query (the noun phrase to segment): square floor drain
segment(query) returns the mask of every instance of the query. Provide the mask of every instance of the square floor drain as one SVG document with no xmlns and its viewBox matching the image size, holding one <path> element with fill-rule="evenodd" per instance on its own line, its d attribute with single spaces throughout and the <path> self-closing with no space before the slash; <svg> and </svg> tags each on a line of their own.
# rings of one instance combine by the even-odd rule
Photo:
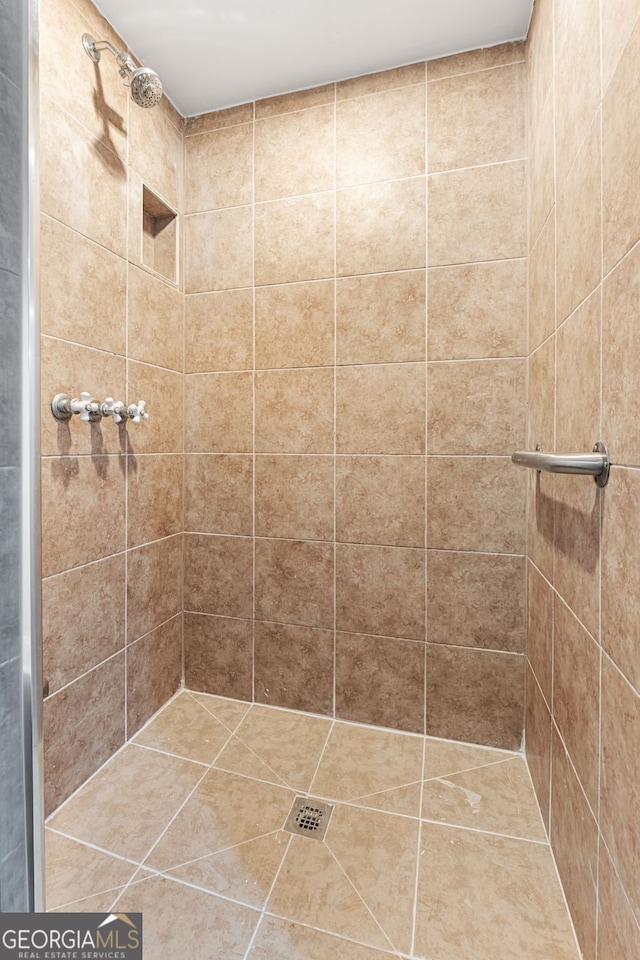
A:
<svg viewBox="0 0 640 960">
<path fill-rule="evenodd" d="M 333 805 L 311 798 L 296 797 L 283 829 L 294 834 L 318 840 L 323 840 L 334 808 Z"/>
</svg>

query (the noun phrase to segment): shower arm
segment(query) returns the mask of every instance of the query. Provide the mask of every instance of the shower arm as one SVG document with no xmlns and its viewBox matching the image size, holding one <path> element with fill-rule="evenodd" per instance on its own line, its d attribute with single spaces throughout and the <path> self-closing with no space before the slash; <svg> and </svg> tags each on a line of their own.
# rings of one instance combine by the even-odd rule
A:
<svg viewBox="0 0 640 960">
<path fill-rule="evenodd" d="M 87 34 L 83 34 L 83 44 L 86 51 L 90 58 L 95 62 L 99 62 L 101 58 L 101 51 L 106 50 L 113 54 L 120 68 L 120 73 L 123 78 L 130 77 L 135 72 L 136 68 L 135 64 L 127 51 L 119 51 L 113 44 L 105 40 L 97 41 Z"/>
</svg>

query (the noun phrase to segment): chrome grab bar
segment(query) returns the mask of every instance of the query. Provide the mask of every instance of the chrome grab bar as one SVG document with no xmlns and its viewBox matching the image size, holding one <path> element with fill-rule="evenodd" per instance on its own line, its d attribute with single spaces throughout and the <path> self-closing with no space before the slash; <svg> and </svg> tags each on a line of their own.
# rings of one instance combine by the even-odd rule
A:
<svg viewBox="0 0 640 960">
<path fill-rule="evenodd" d="M 540 445 L 536 446 L 536 451 L 517 451 L 512 454 L 512 462 L 519 466 L 551 473 L 581 475 L 592 476 L 599 487 L 604 487 L 609 480 L 610 462 L 607 447 L 603 442 L 599 441 L 594 445 L 592 453 L 582 454 L 556 454 L 542 451 Z"/>
</svg>

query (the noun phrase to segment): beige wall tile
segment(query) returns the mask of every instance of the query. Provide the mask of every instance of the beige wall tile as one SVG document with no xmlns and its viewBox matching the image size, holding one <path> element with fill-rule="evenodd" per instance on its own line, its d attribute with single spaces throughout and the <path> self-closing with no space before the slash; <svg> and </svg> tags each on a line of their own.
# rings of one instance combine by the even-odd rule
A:
<svg viewBox="0 0 640 960">
<path fill-rule="evenodd" d="M 428 245 L 430 266 L 523 257 L 526 253 L 526 212 L 525 165 L 521 160 L 441 174 L 431 175 L 429 179 L 429 230 Z"/>
<path fill-rule="evenodd" d="M 367 185 L 342 189 L 337 194 L 336 250 L 337 272 L 340 277 L 425 267 L 425 181 L 421 176 L 407 180 Z"/>
<path fill-rule="evenodd" d="M 214 614 L 218 616 L 247 618 L 252 616 L 253 604 L 253 541 L 246 537 L 208 536 L 197 534 L 186 534 L 184 539 L 185 559 L 184 603 L 186 612 Z"/>
<path fill-rule="evenodd" d="M 425 173 L 425 85 L 418 84 L 365 97 L 338 101 L 336 116 L 336 165 L 337 187 L 345 187 L 417 176 Z"/>
<path fill-rule="evenodd" d="M 556 441 L 558 450 L 572 450 L 590 452 L 599 435 L 600 427 L 600 358 L 601 336 L 601 292 L 599 288 L 560 327 L 557 334 L 556 409 Z"/>
<path fill-rule="evenodd" d="M 599 866 L 599 904 L 598 927 L 598 960 L 633 960 L 640 950 L 640 928 L 635 919 L 610 859 L 602 839 L 600 839 Z"/>
<path fill-rule="evenodd" d="M 334 606 L 334 544 L 303 541 L 258 539 L 255 543 L 256 619 L 328 628 L 333 628 Z"/>
<path fill-rule="evenodd" d="M 425 534 L 425 465 L 422 457 L 375 456 L 341 456 L 336 459 L 336 537 L 338 541 L 400 546 L 423 547 Z"/>
<path fill-rule="evenodd" d="M 555 598 L 552 586 L 532 563 L 528 563 L 527 570 L 527 645 L 526 649 L 529 665 L 550 710 L 553 702 L 553 669 L 554 659 L 553 655 L 554 635 L 554 604 L 558 602 Z"/>
<path fill-rule="evenodd" d="M 182 131 L 175 126 L 175 113 L 166 98 L 152 110 L 135 109 L 131 107 L 129 113 L 128 142 L 129 149 L 128 160 L 130 167 L 138 173 L 149 187 L 176 210 L 182 205 L 183 178 L 183 142 Z"/>
<path fill-rule="evenodd" d="M 102 402 L 109 396 L 125 399 L 125 360 L 121 357 L 72 343 L 48 337 L 41 337 L 41 453 L 45 456 L 119 453 L 123 447 L 123 427 L 118 427 L 109 419 L 104 419 L 94 424 L 80 421 L 79 416 L 75 415 L 68 421 L 58 421 L 51 412 L 51 401 L 56 394 L 65 393 L 74 398 L 79 398 L 83 390 L 89 392 L 97 401 Z"/>
<path fill-rule="evenodd" d="M 301 367 L 331 365 L 334 361 L 334 344 L 335 284 L 333 280 L 256 287 L 255 296 L 256 323 L 255 332 L 256 367 L 261 368 Z"/>
<path fill-rule="evenodd" d="M 600 685 L 600 648 L 562 601 L 557 601 L 555 605 L 555 619 L 553 652 L 554 660 L 554 688 L 553 699 L 554 717 L 583 789 L 593 811 L 598 809 Z"/>
<path fill-rule="evenodd" d="M 324 630 L 311 627 L 272 623 L 257 622 L 255 626 L 255 674 L 256 702 L 272 703 L 292 709 L 330 715 L 333 711 L 333 681 L 334 635 L 332 630 Z"/>
<path fill-rule="evenodd" d="M 45 782 L 45 815 L 49 815 L 117 750 L 125 741 L 125 672 L 124 653 L 121 652 L 54 695 L 45 699 L 43 707 Z"/>
<path fill-rule="evenodd" d="M 404 87 L 423 83 L 425 79 L 425 65 L 423 61 L 389 70 L 344 80 L 336 84 L 336 96 L 338 101 L 354 97 L 358 97 L 378 93 L 396 88 Z"/>
<path fill-rule="evenodd" d="M 337 633 L 336 638 L 336 715 L 344 719 L 419 733 L 424 732 L 424 694 L 425 648 L 423 642 L 344 633 Z"/>
<path fill-rule="evenodd" d="M 182 453 L 184 448 L 183 423 L 183 378 L 182 374 L 146 364 L 129 361 L 127 399 L 132 404 L 143 398 L 146 403 L 145 412 L 149 412 L 149 420 L 138 423 L 128 422 L 126 427 L 127 437 L 127 451 L 132 454 L 155 453 Z M 105 420 L 105 429 L 110 426 L 110 422 Z"/>
<path fill-rule="evenodd" d="M 181 372 L 183 368 L 183 297 L 175 287 L 145 271 L 130 265 L 128 271 L 128 294 L 127 299 L 128 317 L 128 354 L 135 359 Z"/>
<path fill-rule="evenodd" d="M 221 128 L 252 121 L 254 114 L 254 104 L 251 102 L 240 105 L 191 117 L 185 118 L 185 137 L 208 133 Z"/>
<path fill-rule="evenodd" d="M 605 0 L 601 8 L 602 22 L 602 70 L 603 90 L 606 90 L 632 31 L 634 25 L 640 13 L 640 5 L 637 0 Z"/>
<path fill-rule="evenodd" d="M 523 62 L 497 68 L 463 74 L 429 83 L 427 88 L 429 125 L 428 142 L 429 173 L 523 158 L 525 154 L 525 121 L 524 100 L 526 75 Z"/>
<path fill-rule="evenodd" d="M 423 550 L 400 547 L 347 544 L 338 544 L 336 559 L 336 626 L 340 631 L 423 640 L 425 635 L 425 559 Z"/>
<path fill-rule="evenodd" d="M 337 364 L 345 364 L 387 362 L 420 361 L 425 359 L 425 329 L 426 293 L 425 272 L 421 270 L 383 274 L 372 276 L 339 279 L 336 286 Z"/>
<path fill-rule="evenodd" d="M 636 329 L 637 313 L 636 306 L 640 292 L 640 247 L 636 247 L 605 280 L 603 288 L 602 339 L 602 412 L 603 434 L 614 462 L 625 464 L 640 464 L 640 428 L 633 399 L 640 382 L 640 366 L 638 362 Z"/>
<path fill-rule="evenodd" d="M 430 360 L 520 356 L 526 352 L 526 317 L 527 261 L 522 259 L 431 268 L 428 272 L 428 355 Z"/>
<path fill-rule="evenodd" d="M 181 532 L 183 527 L 182 455 L 145 455 L 129 458 L 127 480 L 127 546 L 132 547 Z"/>
<path fill-rule="evenodd" d="M 524 659 L 523 655 L 433 644 L 427 644 L 427 735 L 515 750 L 520 748 L 523 728 Z"/>
<path fill-rule="evenodd" d="M 427 612 L 428 638 L 430 642 L 517 652 L 524 652 L 526 638 L 524 558 L 492 555 L 429 550 L 427 554 Z"/>
<path fill-rule="evenodd" d="M 640 478 L 638 471 L 613 468 L 607 489 L 602 521 L 602 644 L 604 649 L 633 684 L 640 690 L 640 639 L 637 626 L 637 599 L 640 594 L 640 572 L 635 562 L 630 562 L 635 555 L 639 532 Z"/>
<path fill-rule="evenodd" d="M 44 94 L 42 104 L 40 146 L 41 150 L 40 177 L 41 207 L 43 212 L 121 256 L 126 253 L 126 219 L 121 213 L 126 207 L 127 174 L 123 161 L 108 147 Z"/>
<path fill-rule="evenodd" d="M 182 590 L 183 550 L 182 534 L 142 546 L 127 553 L 127 642 L 131 643 L 182 612 L 183 601 Z"/>
<path fill-rule="evenodd" d="M 259 285 L 318 279 L 334 276 L 334 202 L 332 194 L 324 193 L 255 205 L 255 283 Z"/>
<path fill-rule="evenodd" d="M 425 452 L 425 374 L 424 363 L 343 367 L 338 368 L 336 390 L 337 449 L 338 453 L 405 454 L 421 454 Z"/>
<path fill-rule="evenodd" d="M 56 457 L 44 459 L 42 463 L 42 572 L 46 576 L 120 552 L 125 546 L 125 495 L 124 457 L 97 455 L 92 457 Z M 95 522 L 98 510 L 100 522 Z"/>
<path fill-rule="evenodd" d="M 251 206 L 241 206 L 215 212 L 186 217 L 184 221 L 185 236 L 184 261 L 185 288 L 187 293 L 195 293 L 251 286 L 253 279 L 252 250 L 252 230 L 253 216 Z"/>
<path fill-rule="evenodd" d="M 205 211 L 251 203 L 253 199 L 253 126 L 250 122 L 194 136 L 188 136 L 185 140 L 185 213 L 201 213 Z"/>
<path fill-rule="evenodd" d="M 252 369 L 253 360 L 253 290 L 246 288 L 185 297 L 185 372 L 189 373 Z"/>
<path fill-rule="evenodd" d="M 119 354 L 125 353 L 127 272 L 125 262 L 112 254 L 105 248 L 46 216 L 42 216 L 40 232 L 40 305 L 41 329 L 44 334 Z"/>
<path fill-rule="evenodd" d="M 89 20 L 89 4 L 84 8 L 68 0 L 46 0 L 42 5 L 39 21 L 40 39 L 40 57 L 39 68 L 41 89 L 122 159 L 126 158 L 129 98 L 116 70 L 110 69 L 105 58 L 101 64 L 93 64 L 87 56 L 81 41 L 82 34 L 87 31 L 98 37 L 110 41 L 120 50 L 123 45 L 116 32 L 100 17 L 101 33 L 95 33 L 95 24 Z M 94 19 L 98 19 L 94 8 Z"/>
<path fill-rule="evenodd" d="M 555 127 L 554 108 L 555 100 L 553 87 L 549 92 L 540 119 L 538 127 L 532 133 L 529 162 L 529 246 L 533 246 L 539 236 L 540 232 L 548 217 L 556 198 L 555 161 Z"/>
<path fill-rule="evenodd" d="M 332 103 L 327 105 L 304 109 L 257 121 L 255 125 L 255 198 L 257 202 L 315 193 L 333 189 L 335 185 L 335 134 L 334 107 Z"/>
<path fill-rule="evenodd" d="M 597 853 L 598 838 L 597 827 L 559 737 L 554 730 L 552 752 L 551 839 L 552 848 L 563 880 L 564 889 L 583 957 L 594 958 L 595 952 Z"/>
<path fill-rule="evenodd" d="M 556 507 L 555 520 L 555 588 L 595 638 L 599 638 L 599 621 L 600 599 L 599 580 L 600 576 L 601 512 L 602 493 L 593 482 L 577 476 L 557 478 L 555 490 Z"/>
<path fill-rule="evenodd" d="M 223 452 L 238 453 L 252 452 L 253 411 L 253 378 L 251 373 L 193 374 L 186 378 L 185 391 L 185 451 L 190 452 L 215 453 Z"/>
<path fill-rule="evenodd" d="M 555 506 L 554 495 L 557 477 L 527 470 L 526 485 L 527 519 L 527 552 L 530 559 L 551 583 L 553 579 L 555 556 Z"/>
<path fill-rule="evenodd" d="M 427 61 L 427 77 L 430 81 L 481 70 L 485 70 L 524 60 L 525 56 L 525 44 L 517 41 L 479 49 Z"/>
<path fill-rule="evenodd" d="M 532 250 L 528 261 L 529 297 L 529 348 L 532 352 L 543 343 L 554 331 L 556 324 L 556 228 L 555 212 L 551 212 Z"/>
<path fill-rule="evenodd" d="M 256 436 L 255 447 L 257 452 L 288 453 L 333 453 L 334 441 L 334 373 L 332 369 L 306 369 L 263 372 L 256 374 L 256 413 L 255 424 Z"/>
<path fill-rule="evenodd" d="M 556 338 L 550 338 L 530 356 L 528 366 L 527 403 L 528 418 L 528 428 L 527 447 L 533 451 L 539 443 L 543 450 L 555 450 L 555 378 Z"/>
<path fill-rule="evenodd" d="M 601 240 L 602 222 L 600 198 L 601 194 L 600 122 L 597 116 L 559 194 L 556 219 L 557 239 L 557 323 L 562 322 L 599 284 L 602 275 L 601 258 Z"/>
<path fill-rule="evenodd" d="M 500 359 L 428 363 L 427 372 L 427 416 L 428 450 L 429 454 L 450 455 L 460 454 L 509 455 L 525 443 L 525 360 Z"/>
<path fill-rule="evenodd" d="M 184 619 L 185 668 L 185 683 L 188 688 L 229 697 L 233 697 L 250 701 L 252 697 L 253 657 L 253 622 L 249 620 L 229 619 L 223 617 L 186 613 Z"/>
<path fill-rule="evenodd" d="M 255 533 L 257 537 L 272 537 L 288 539 L 334 540 L 334 457 L 312 456 L 256 456 L 255 497 L 256 512 Z"/>
<path fill-rule="evenodd" d="M 42 587 L 43 677 L 51 693 L 75 679 L 122 649 L 125 637 L 125 557 L 121 554 L 95 563 L 88 567 L 82 567 L 44 580 Z M 84 588 L 87 582 L 99 583 L 101 587 L 88 604 Z"/>
<path fill-rule="evenodd" d="M 253 464 L 251 456 L 218 454 L 186 454 L 184 460 L 185 530 L 192 532 L 250 536 L 253 530 Z"/>
<path fill-rule="evenodd" d="M 638 810 L 635 798 L 640 773 L 637 746 L 640 729 L 640 697 L 625 680 L 606 655 L 603 659 L 602 687 L 600 813 L 600 826 L 603 838 L 637 920 L 640 916 L 640 879 L 636 868 L 640 854 L 640 831 L 638 827 Z"/>
<path fill-rule="evenodd" d="M 178 689 L 182 679 L 182 612 L 175 617 L 127 647 L 127 733 L 130 738 Z"/>
<path fill-rule="evenodd" d="M 427 542 L 431 548 L 440 549 L 522 554 L 525 544 L 524 513 L 526 471 L 516 469 L 508 458 L 477 457 L 429 457 L 427 467 Z"/>
<path fill-rule="evenodd" d="M 335 99 L 335 83 L 330 83 L 325 85 L 275 96 L 256 101 L 255 106 L 255 118 L 258 120 L 291 112 L 304 110 L 323 105 L 333 103 Z"/>
<path fill-rule="evenodd" d="M 529 98 L 529 116 L 530 132 L 537 130 L 542 110 L 553 82 L 554 68 L 554 0 L 539 0 L 534 6 L 526 50 Z"/>
<path fill-rule="evenodd" d="M 526 736 L 525 743 L 527 763 L 544 823 L 548 833 L 550 820 L 551 715 L 532 672 L 527 667 L 525 685 L 525 728 Z"/>
<path fill-rule="evenodd" d="M 600 0 L 584 0 L 580 5 L 561 3 L 558 8 L 565 16 L 560 26 L 556 17 L 556 45 L 555 72 L 556 102 L 556 166 L 558 185 L 560 190 L 598 110 L 600 99 Z"/>
</svg>

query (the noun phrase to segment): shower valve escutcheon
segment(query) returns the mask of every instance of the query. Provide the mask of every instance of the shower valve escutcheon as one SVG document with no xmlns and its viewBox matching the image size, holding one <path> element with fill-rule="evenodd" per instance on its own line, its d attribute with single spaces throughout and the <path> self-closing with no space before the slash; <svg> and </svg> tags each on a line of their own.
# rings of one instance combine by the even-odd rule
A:
<svg viewBox="0 0 640 960">
<path fill-rule="evenodd" d="M 71 420 L 74 415 L 78 415 L 81 421 L 95 423 L 110 417 L 116 424 L 130 419 L 134 424 L 149 419 L 149 414 L 145 411 L 146 401 L 138 400 L 136 404 L 127 405 L 122 401 L 117 401 L 108 396 L 104 402 L 97 401 L 87 392 L 82 392 L 79 398 L 73 398 L 64 393 L 59 393 L 52 399 L 51 410 L 54 417 L 62 423 Z"/>
</svg>

